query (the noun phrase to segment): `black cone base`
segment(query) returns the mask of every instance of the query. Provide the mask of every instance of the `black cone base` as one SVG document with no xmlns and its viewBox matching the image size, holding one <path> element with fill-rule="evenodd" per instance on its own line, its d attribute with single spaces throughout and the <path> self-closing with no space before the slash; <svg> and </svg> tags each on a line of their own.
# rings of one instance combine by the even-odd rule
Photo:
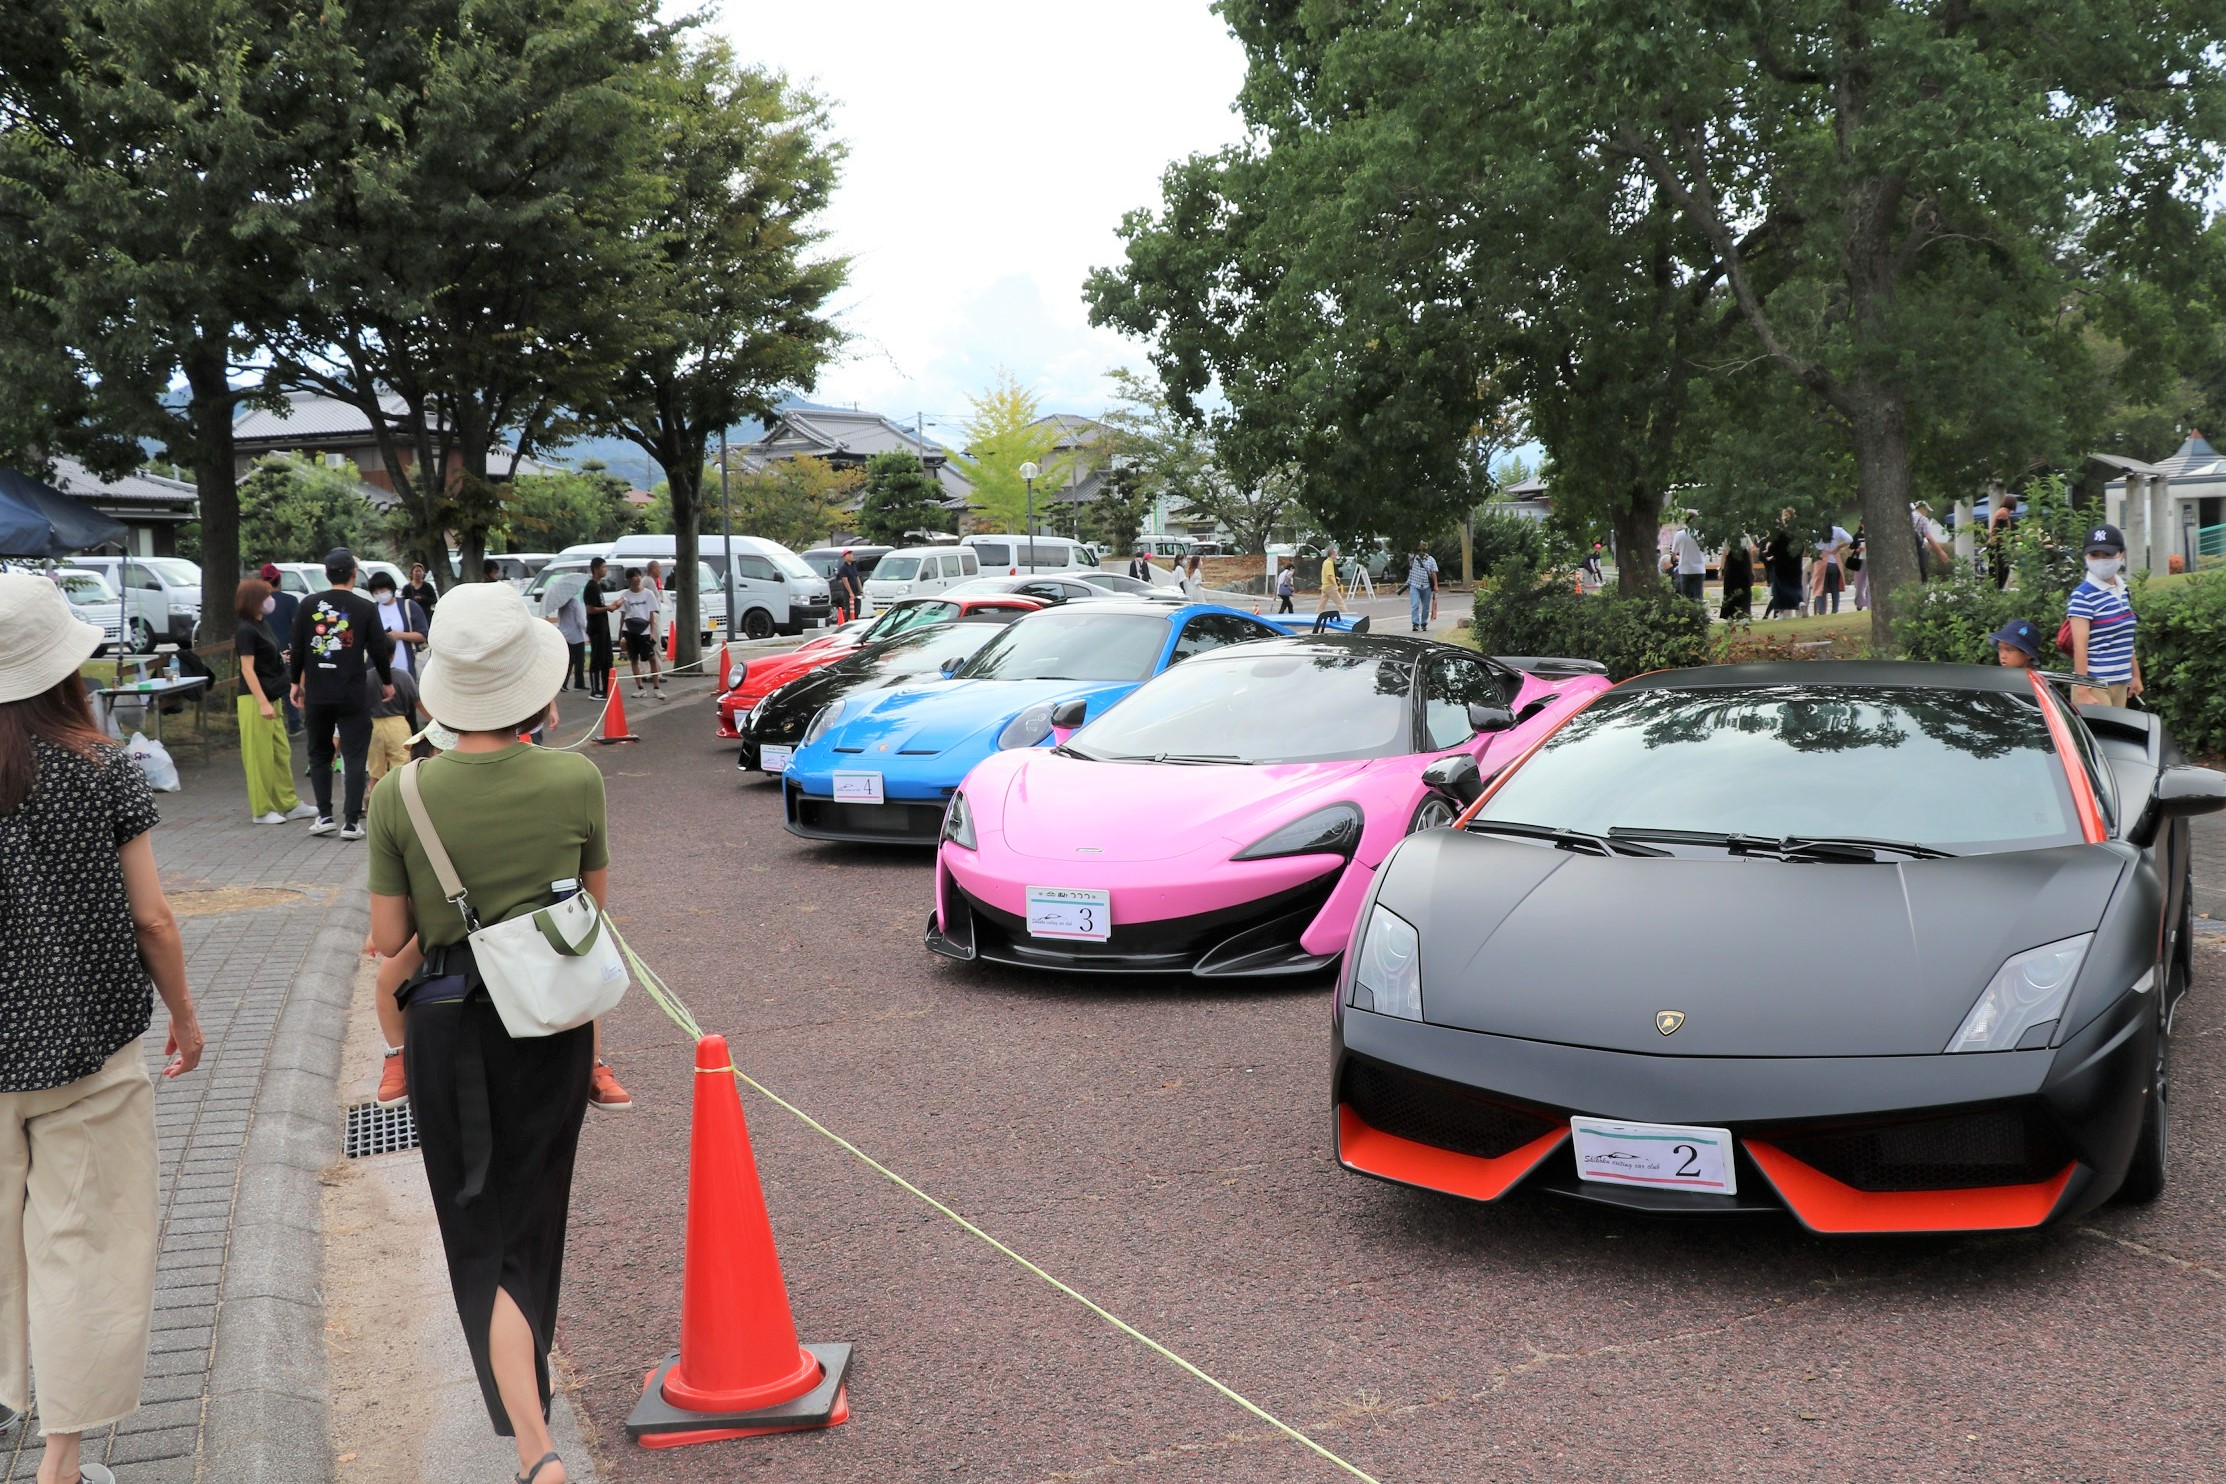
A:
<svg viewBox="0 0 2226 1484">
<path fill-rule="evenodd" d="M 652 1448 L 830 1426 L 847 1420 L 848 1410 L 842 1387 L 854 1346 L 848 1342 L 806 1344 L 802 1347 L 819 1361 L 823 1373 L 819 1385 L 795 1398 L 774 1406 L 744 1412 L 702 1413 L 677 1408 L 663 1398 L 662 1381 L 680 1357 L 671 1354 L 651 1372 L 625 1426 L 630 1439 Z"/>
</svg>

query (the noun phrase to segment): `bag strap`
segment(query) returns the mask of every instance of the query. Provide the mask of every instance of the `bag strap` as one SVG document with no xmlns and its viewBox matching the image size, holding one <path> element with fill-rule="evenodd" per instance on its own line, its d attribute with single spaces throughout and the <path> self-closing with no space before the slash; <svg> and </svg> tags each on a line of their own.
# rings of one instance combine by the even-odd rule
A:
<svg viewBox="0 0 2226 1484">
<path fill-rule="evenodd" d="M 477 916 L 467 901 L 468 892 L 460 879 L 423 802 L 417 772 L 421 760 L 413 760 L 400 768 L 400 789 L 407 814 L 432 867 L 446 900 L 458 908 L 472 932 L 478 930 Z"/>
</svg>

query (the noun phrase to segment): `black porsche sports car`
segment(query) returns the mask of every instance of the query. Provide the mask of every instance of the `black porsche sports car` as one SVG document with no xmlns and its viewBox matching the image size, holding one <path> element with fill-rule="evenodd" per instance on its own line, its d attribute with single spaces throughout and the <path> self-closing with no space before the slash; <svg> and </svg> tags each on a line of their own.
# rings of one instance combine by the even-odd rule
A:
<svg viewBox="0 0 2226 1484">
<path fill-rule="evenodd" d="M 778 779 L 790 751 L 799 745 L 813 716 L 832 702 L 857 692 L 880 689 L 940 673 L 946 665 L 967 659 L 1006 624 L 1033 609 L 981 609 L 864 646 L 856 652 L 787 683 L 757 704 L 740 723 L 742 737 L 737 766 L 743 772 L 762 771 Z"/>
<path fill-rule="evenodd" d="M 2154 715 L 2114 708 L 2073 708 L 2053 682 L 2030 671 L 1876 662 L 1813 663 L 1658 672 L 1606 690 L 1493 780 L 1440 779 L 1478 797 L 1453 826 L 1408 837 L 1386 857 L 1361 908 L 1336 998 L 1334 1086 L 1337 1154 L 1346 1169 L 1483 1201 L 1534 1188 L 1659 1213 L 1788 1212 L 1817 1233 L 2025 1229 L 2079 1214 L 2112 1197 L 2154 1199 L 2166 1180 L 2172 1012 L 2190 982 L 2188 815 L 2226 808 L 2226 775 L 2187 765 Z"/>
</svg>

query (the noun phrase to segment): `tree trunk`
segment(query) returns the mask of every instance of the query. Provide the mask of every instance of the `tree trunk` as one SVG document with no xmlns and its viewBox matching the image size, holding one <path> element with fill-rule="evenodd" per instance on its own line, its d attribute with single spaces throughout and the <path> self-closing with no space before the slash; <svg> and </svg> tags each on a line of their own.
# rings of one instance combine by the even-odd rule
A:
<svg viewBox="0 0 2226 1484">
<path fill-rule="evenodd" d="M 1661 521 L 1661 501 L 1652 488 L 1641 480 L 1634 480 L 1610 513 L 1620 596 L 1640 596 L 1660 586 L 1662 579 L 1658 567 L 1657 547 Z"/>
<path fill-rule="evenodd" d="M 1910 516 L 1911 483 L 1907 415 L 1904 397 L 1898 390 L 1872 387 L 1861 390 L 1852 422 L 1852 441 L 1857 468 L 1859 499 L 1865 530 L 1864 560 L 1870 577 L 1873 648 L 1882 653 L 1893 652 L 1892 622 L 1899 592 L 1919 582 L 1920 572 Z"/>
<path fill-rule="evenodd" d="M 192 397 L 187 413 L 193 432 L 192 462 L 202 534 L 202 623 L 194 642 L 212 641 L 231 627 L 225 616 L 233 611 L 240 576 L 240 532 L 233 436 L 234 399 L 227 377 L 224 349 L 199 340 L 189 350 L 182 364 Z"/>
<path fill-rule="evenodd" d="M 698 590 L 699 562 L 699 526 L 701 515 L 702 450 L 699 443 L 691 457 L 687 449 L 675 450 L 675 456 L 665 469 L 672 510 L 675 544 L 675 570 L 673 581 L 675 600 L 675 668 L 696 664 L 701 658 L 701 595 Z M 735 615 L 727 616 L 730 634 Z"/>
</svg>

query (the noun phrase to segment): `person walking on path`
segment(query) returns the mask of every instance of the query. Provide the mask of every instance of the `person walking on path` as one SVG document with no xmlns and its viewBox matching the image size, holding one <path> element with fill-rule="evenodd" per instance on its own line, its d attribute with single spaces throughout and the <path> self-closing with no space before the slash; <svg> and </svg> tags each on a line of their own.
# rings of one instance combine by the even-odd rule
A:
<svg viewBox="0 0 2226 1484">
<path fill-rule="evenodd" d="M 75 619 L 59 587 L 40 575 L 0 574 L 0 1027 L 0 1272 L 0 1403 L 19 1416 L 35 1404 L 45 1445 L 38 1484 L 115 1484 L 110 1470 L 81 1456 L 82 1434 L 111 1425 L 138 1409 L 151 1329 L 159 1229 L 154 1098 L 140 1043 L 152 1020 L 150 981 L 170 1014 L 164 1077 L 181 1077 L 199 1065 L 204 1043 L 187 982 L 182 938 L 161 886 L 151 833 L 160 818 L 143 773 L 97 728 L 78 671 L 104 639 L 100 630 Z"/>
<path fill-rule="evenodd" d="M 367 760 L 367 778 L 374 785 L 389 772 L 410 760 L 410 737 L 417 730 L 416 711 L 420 700 L 418 687 L 408 671 L 397 668 L 393 674 L 390 694 L 382 696 L 379 688 L 367 678 L 367 699 L 372 731 Z"/>
<path fill-rule="evenodd" d="M 1778 527 L 1765 538 L 1762 555 L 1764 569 L 1771 592 L 1764 619 L 1774 618 L 1782 612 L 1798 617 L 1803 607 L 1800 594 L 1801 566 L 1801 548 L 1793 533 L 1794 510 L 1789 507 L 1782 510 Z"/>
<path fill-rule="evenodd" d="M 655 632 L 659 595 L 647 586 L 640 568 L 627 568 L 627 588 L 619 597 L 622 631 L 637 698 L 647 694 L 641 666 L 646 661 L 649 667 L 649 681 L 660 700 L 664 697 L 664 680 L 659 670 L 659 658 Z"/>
<path fill-rule="evenodd" d="M 1706 567 L 1706 553 L 1689 525 L 1680 526 L 1672 542 L 1672 552 L 1675 563 L 1676 590 L 1683 596 L 1695 602 L 1704 602 Z"/>
<path fill-rule="evenodd" d="M 1720 559 L 1722 591 L 1719 619 L 1728 622 L 1751 622 L 1754 567 L 1752 548 L 1744 536 L 1736 536 L 1727 543 Z"/>
<path fill-rule="evenodd" d="M 1417 546 L 1410 554 L 1405 584 L 1410 602 L 1410 628 L 1412 632 L 1422 633 L 1427 631 L 1432 604 L 1435 576 L 1435 562 Z"/>
<path fill-rule="evenodd" d="M 356 559 L 347 548 L 336 548 L 326 557 L 325 570 L 331 589 L 313 596 L 297 613 L 292 643 L 292 694 L 303 711 L 317 815 L 309 833 L 326 836 L 337 829 L 342 840 L 364 839 L 363 813 L 371 722 L 365 690 L 367 668 L 376 669 L 383 698 L 392 699 L 392 641 L 374 604 L 352 590 L 357 573 Z M 336 731 L 344 774 L 344 813 L 336 825 L 332 797 L 332 767 Z"/>
<path fill-rule="evenodd" d="M 294 621 L 301 601 L 297 596 L 284 590 L 281 584 L 282 574 L 274 563 L 264 562 L 256 575 L 271 588 L 275 607 L 267 616 L 267 623 L 278 641 L 281 651 L 290 662 L 290 645 Z M 298 735 L 302 729 L 302 719 L 298 708 L 293 701 L 288 687 L 282 686 L 278 694 L 288 735 Z"/>
<path fill-rule="evenodd" d="M 411 565 L 409 581 L 400 589 L 401 596 L 419 605 L 429 620 L 437 604 L 438 593 L 423 563 L 416 562 Z"/>
<path fill-rule="evenodd" d="M 2137 622 L 2123 575 L 2125 542 L 2117 527 L 2105 523 L 2092 528 L 2086 543 L 2085 560 L 2087 575 L 2066 600 L 2074 673 L 2102 683 L 2098 686 L 2078 686 L 2074 692 L 2075 702 L 2123 707 L 2144 691 L 2136 647 Z"/>
<path fill-rule="evenodd" d="M 1869 608 L 1869 577 L 1865 556 L 1865 527 L 1860 520 L 1850 539 L 1843 563 L 1851 586 L 1854 606 L 1859 613 Z"/>
<path fill-rule="evenodd" d="M 548 621 L 554 625 L 567 646 L 569 658 L 567 678 L 560 690 L 587 689 L 586 667 L 588 620 L 579 589 L 571 590 L 548 616 Z"/>
<path fill-rule="evenodd" d="M 619 605 L 606 578 L 607 564 L 603 558 L 597 557 L 591 560 L 588 583 L 583 587 L 580 597 L 588 620 L 590 694 L 594 698 L 607 698 L 614 664 L 612 638 L 609 615 L 617 610 Z"/>
<path fill-rule="evenodd" d="M 841 613 L 841 620 L 846 622 L 859 617 L 862 606 L 862 577 L 851 548 L 845 548 L 835 575 L 834 600 Z"/>
<path fill-rule="evenodd" d="M 422 653 L 430 618 L 414 601 L 400 597 L 391 574 L 381 571 L 371 574 L 367 585 L 373 601 L 377 604 L 381 623 L 393 644 L 392 668 L 396 671 L 414 671 L 417 657 Z"/>
<path fill-rule="evenodd" d="M 1192 555 L 1182 569 L 1181 588 L 1186 601 L 1195 603 L 1202 601 L 1203 591 L 1201 572 L 1201 558 Z"/>
<path fill-rule="evenodd" d="M 1148 557 L 1140 552 L 1132 554 L 1127 574 L 1132 579 L 1150 584 L 1153 579 L 1152 567 Z"/>
<path fill-rule="evenodd" d="M 288 730 L 277 708 L 289 685 L 283 647 L 270 626 L 278 604 L 269 583 L 254 577 L 240 582 L 236 595 L 235 653 L 239 664 L 239 693 L 236 704 L 243 767 L 253 823 L 267 825 L 316 815 L 315 807 L 301 802 L 292 783 L 292 756 Z"/>
<path fill-rule="evenodd" d="M 1279 566 L 1276 584 L 1277 614 L 1294 614 L 1295 574 L 1291 564 L 1282 562 Z"/>
<path fill-rule="evenodd" d="M 1330 619 L 1341 616 L 1344 593 L 1340 585 L 1338 571 L 1339 548 L 1333 541 L 1325 551 L 1320 573 L 1320 589 L 1317 602 L 1316 632 L 1321 631 Z"/>
<path fill-rule="evenodd" d="M 400 956 L 416 940 L 427 960 L 406 990 L 404 1057 L 408 1093 L 464 1334 L 492 1426 L 515 1441 L 520 1477 L 536 1484 L 563 1484 L 567 1473 L 551 1447 L 546 1418 L 551 1390 L 548 1357 L 557 1321 L 572 1174 L 595 1061 L 592 1026 L 544 1037 L 511 1039 L 471 965 L 465 919 L 447 899 L 405 807 L 401 775 L 382 784 L 372 799 L 370 883 L 373 944 L 383 955 Z M 559 884 L 577 883 L 607 909 L 609 849 L 602 777 L 594 765 L 575 753 L 528 747 L 516 738 L 551 709 L 568 660 L 560 635 L 532 618 L 516 591 L 490 586 L 452 592 L 436 619 L 422 690 L 428 711 L 459 737 L 455 749 L 413 767 L 427 811 L 481 920 L 490 924 L 549 906 Z"/>
<path fill-rule="evenodd" d="M 1842 550 L 1853 541 L 1843 528 L 1831 525 L 1826 537 L 1818 543 L 1810 573 L 1810 589 L 1813 615 L 1820 616 L 1825 613 L 1828 598 L 1830 612 L 1838 613 L 1844 581 L 1840 563 Z"/>
</svg>

